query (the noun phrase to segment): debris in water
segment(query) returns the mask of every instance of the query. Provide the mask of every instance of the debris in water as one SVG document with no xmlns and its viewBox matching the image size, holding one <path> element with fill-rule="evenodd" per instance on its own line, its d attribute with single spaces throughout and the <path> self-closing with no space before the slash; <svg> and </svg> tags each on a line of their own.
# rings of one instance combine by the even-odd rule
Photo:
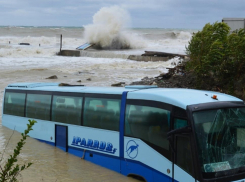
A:
<svg viewBox="0 0 245 182">
<path fill-rule="evenodd" d="M 86 43 L 82 45 L 76 48 L 76 49 L 81 50 L 85 50 L 93 46 L 95 44 Z"/>
<path fill-rule="evenodd" d="M 30 43 L 19 43 L 19 45 L 30 45 Z"/>
<path fill-rule="evenodd" d="M 111 86 L 118 87 L 122 87 L 124 83 L 125 85 L 125 82 L 118 82 L 120 83 L 111 84 Z"/>
<path fill-rule="evenodd" d="M 57 79 L 59 78 L 55 75 L 54 75 L 52 76 L 51 76 L 45 79 Z"/>
</svg>

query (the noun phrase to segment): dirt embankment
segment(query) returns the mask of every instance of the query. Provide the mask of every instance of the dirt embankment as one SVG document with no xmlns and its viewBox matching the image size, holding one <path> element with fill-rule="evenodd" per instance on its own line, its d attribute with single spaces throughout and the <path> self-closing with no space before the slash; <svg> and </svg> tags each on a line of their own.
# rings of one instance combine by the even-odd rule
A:
<svg viewBox="0 0 245 182">
<path fill-rule="evenodd" d="M 140 81 L 134 82 L 130 84 L 133 85 L 157 85 L 158 87 L 167 88 L 188 88 L 193 89 L 208 90 L 215 91 L 232 95 L 239 98 L 243 100 L 245 100 L 245 77 L 235 81 L 233 85 L 228 85 L 225 83 L 221 83 L 215 80 L 215 78 L 209 77 L 204 77 L 200 82 L 192 71 L 187 71 L 185 68 L 185 61 L 174 68 L 169 69 L 169 72 L 167 73 L 160 74 L 159 76 L 152 78 L 145 77 Z"/>
<path fill-rule="evenodd" d="M 194 82 L 195 82 L 195 78 L 193 74 L 189 72 L 188 73 L 185 71 L 185 67 L 184 64 L 180 64 L 174 68 L 170 68 L 168 73 L 163 73 L 156 77 L 151 78 L 147 77 L 145 77 L 139 81 L 137 81 L 130 84 L 133 85 L 157 85 L 158 87 L 169 88 L 193 88 L 195 87 Z"/>
</svg>

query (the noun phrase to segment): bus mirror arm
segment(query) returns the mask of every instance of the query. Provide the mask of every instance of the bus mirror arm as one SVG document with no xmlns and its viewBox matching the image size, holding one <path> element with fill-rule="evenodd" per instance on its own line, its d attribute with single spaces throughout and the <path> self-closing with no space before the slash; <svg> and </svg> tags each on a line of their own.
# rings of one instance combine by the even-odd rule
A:
<svg viewBox="0 0 245 182">
<path fill-rule="evenodd" d="M 192 131 L 191 126 L 187 126 L 185 127 L 176 129 L 169 132 L 167 134 L 168 139 L 172 137 L 170 136 L 177 134 L 190 133 Z"/>
<path fill-rule="evenodd" d="M 172 152 L 175 153 L 175 152 L 173 144 L 173 137 L 169 136 L 168 137 L 167 139 L 171 142 L 169 142 Z"/>
</svg>

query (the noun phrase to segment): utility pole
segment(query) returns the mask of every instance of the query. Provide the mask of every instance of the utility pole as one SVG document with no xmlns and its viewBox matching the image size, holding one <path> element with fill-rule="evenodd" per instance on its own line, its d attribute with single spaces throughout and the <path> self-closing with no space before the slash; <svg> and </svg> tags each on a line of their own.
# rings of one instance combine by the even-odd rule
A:
<svg viewBox="0 0 245 182">
<path fill-rule="evenodd" d="M 61 53 L 62 45 L 62 33 L 60 36 L 60 51 Z"/>
</svg>

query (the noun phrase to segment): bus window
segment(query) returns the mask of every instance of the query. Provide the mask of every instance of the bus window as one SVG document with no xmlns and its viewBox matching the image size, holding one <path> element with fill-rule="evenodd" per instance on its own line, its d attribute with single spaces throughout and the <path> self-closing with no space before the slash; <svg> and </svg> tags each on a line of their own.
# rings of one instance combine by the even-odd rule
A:
<svg viewBox="0 0 245 182">
<path fill-rule="evenodd" d="M 169 142 L 167 139 L 167 133 L 169 130 L 169 119 L 170 112 L 166 110 L 158 108 L 146 106 L 132 105 L 127 105 L 126 111 L 125 132 L 126 135 L 141 139 L 158 146 L 167 150 L 169 150 Z"/>
<path fill-rule="evenodd" d="M 85 98 L 84 118 L 84 126 L 86 126 L 110 130 L 119 131 L 120 108 L 121 102 L 121 101 L 117 99 L 97 98 Z"/>
<path fill-rule="evenodd" d="M 26 111 L 26 117 L 39 119 L 46 120 L 50 120 L 50 111 L 51 99 L 51 95 L 37 94 L 27 94 Z"/>
<path fill-rule="evenodd" d="M 187 120 L 181 119 L 179 119 L 175 118 L 174 121 L 174 129 L 182 128 L 183 127 L 187 126 Z"/>
<path fill-rule="evenodd" d="M 82 102 L 83 98 L 82 97 L 68 96 L 59 96 L 55 95 L 53 96 L 52 115 L 52 121 L 54 121 L 64 123 L 77 125 L 81 125 L 81 120 Z"/>
<path fill-rule="evenodd" d="M 244 123 L 245 119 L 245 108 L 224 108 L 209 110 L 194 112 L 193 115 L 195 127 L 195 132 L 198 143 L 197 148 L 198 146 L 199 158 L 200 162 L 202 171 L 204 176 L 207 177 L 211 174 L 215 172 L 230 170 L 238 170 L 242 168 L 245 163 L 244 159 L 245 155 L 245 147 L 244 143 L 245 129 L 244 131 L 245 125 Z"/>
<path fill-rule="evenodd" d="M 14 115 L 16 116 L 20 116 L 24 117 L 24 110 L 25 100 L 26 94 L 24 93 L 17 93 L 11 92 L 7 92 L 5 93 L 4 106 L 4 114 Z"/>
</svg>

